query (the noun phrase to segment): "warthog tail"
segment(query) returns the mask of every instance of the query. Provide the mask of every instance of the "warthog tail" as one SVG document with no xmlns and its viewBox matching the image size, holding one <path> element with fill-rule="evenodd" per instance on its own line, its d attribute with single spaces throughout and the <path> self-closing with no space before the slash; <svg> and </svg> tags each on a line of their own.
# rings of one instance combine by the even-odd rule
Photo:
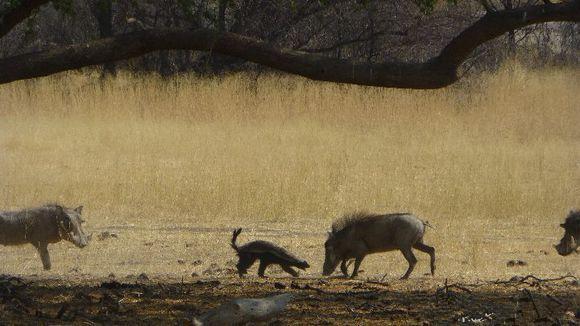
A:
<svg viewBox="0 0 580 326">
<path fill-rule="evenodd" d="M 436 229 L 427 221 L 420 221 L 424 224 L 423 225 L 432 229 Z"/>
<path fill-rule="evenodd" d="M 239 249 L 236 243 L 237 238 L 241 232 L 242 230 L 242 228 L 240 228 L 233 231 L 233 233 L 231 243 L 231 247 L 237 252 L 239 252 Z"/>
</svg>

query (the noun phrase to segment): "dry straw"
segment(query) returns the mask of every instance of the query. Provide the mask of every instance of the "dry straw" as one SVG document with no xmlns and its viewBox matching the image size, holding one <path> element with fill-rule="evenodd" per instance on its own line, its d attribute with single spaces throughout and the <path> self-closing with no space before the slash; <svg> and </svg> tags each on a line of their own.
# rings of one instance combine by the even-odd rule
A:
<svg viewBox="0 0 580 326">
<path fill-rule="evenodd" d="M 249 225 L 265 225 L 320 232 L 329 227 L 331 219 L 349 210 L 414 211 L 435 225 L 439 233 L 439 246 L 446 245 L 447 252 L 462 251 L 475 270 L 481 255 L 480 245 L 491 238 L 532 237 L 526 244 L 511 241 L 507 248 L 531 245 L 540 237 L 544 249 L 559 232 L 556 225 L 570 207 L 580 207 L 580 99 L 578 70 L 528 71 L 514 63 L 496 72 L 475 76 L 457 86 L 431 91 L 395 90 L 313 82 L 295 77 L 237 75 L 212 79 L 181 76 L 166 80 L 152 76 L 140 77 L 125 75 L 101 83 L 96 76 L 74 73 L 0 86 L 0 202 L 3 209 L 23 207 L 56 200 L 69 205 L 84 204 L 93 218 L 93 227 L 131 224 L 145 228 L 168 224 L 234 227 Z M 516 224 L 525 226 L 522 231 L 513 229 Z M 491 235 L 482 232 L 491 227 Z"/>
</svg>

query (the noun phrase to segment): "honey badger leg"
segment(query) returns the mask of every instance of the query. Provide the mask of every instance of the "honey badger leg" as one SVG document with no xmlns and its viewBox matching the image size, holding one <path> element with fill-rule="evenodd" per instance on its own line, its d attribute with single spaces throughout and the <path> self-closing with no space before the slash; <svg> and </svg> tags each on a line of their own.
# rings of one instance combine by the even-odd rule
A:
<svg viewBox="0 0 580 326">
<path fill-rule="evenodd" d="M 290 266 L 281 264 L 282 265 L 280 265 L 282 269 L 294 277 L 298 277 L 299 276 L 298 272 L 297 272 L 293 269 Z"/>
<path fill-rule="evenodd" d="M 239 260 L 237 266 L 239 276 L 242 277 L 247 271 L 254 263 L 256 261 L 257 257 L 250 255 L 242 254 L 239 256 Z"/>
<path fill-rule="evenodd" d="M 261 277 L 265 277 L 264 273 L 266 268 L 270 265 L 270 261 L 260 260 L 260 263 L 258 271 L 258 275 Z"/>
</svg>

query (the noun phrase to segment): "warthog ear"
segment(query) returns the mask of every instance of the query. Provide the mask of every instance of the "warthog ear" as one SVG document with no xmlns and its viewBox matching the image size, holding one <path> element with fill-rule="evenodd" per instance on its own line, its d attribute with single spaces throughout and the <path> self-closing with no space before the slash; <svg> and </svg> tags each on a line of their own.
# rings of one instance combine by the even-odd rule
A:
<svg viewBox="0 0 580 326">
<path fill-rule="evenodd" d="M 566 226 L 563 222 L 561 225 L 560 223 L 560 227 L 565 228 L 566 228 Z"/>
<path fill-rule="evenodd" d="M 82 205 L 78 207 L 73 210 L 79 214 L 83 213 L 82 212 L 83 207 Z"/>
</svg>

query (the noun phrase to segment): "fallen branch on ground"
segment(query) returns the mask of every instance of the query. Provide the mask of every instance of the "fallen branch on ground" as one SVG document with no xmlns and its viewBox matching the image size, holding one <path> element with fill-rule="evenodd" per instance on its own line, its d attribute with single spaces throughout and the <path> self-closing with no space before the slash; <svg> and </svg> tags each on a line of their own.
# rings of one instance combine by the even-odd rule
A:
<svg viewBox="0 0 580 326">
<path fill-rule="evenodd" d="M 461 290 L 470 294 L 472 294 L 472 290 L 469 289 L 463 285 L 456 283 L 452 284 L 448 284 L 448 279 L 445 279 L 445 282 L 443 287 L 439 287 L 437 290 L 437 292 L 443 291 L 444 289 L 444 293 L 447 295 L 449 295 L 449 290 L 454 288 L 457 289 Z"/>
<path fill-rule="evenodd" d="M 493 284 L 520 284 L 524 283 L 529 285 L 534 286 L 540 283 L 551 282 L 563 280 L 569 278 L 574 280 L 578 280 L 578 278 L 570 274 L 560 277 L 554 278 L 550 278 L 542 279 L 531 274 L 524 277 L 520 277 L 516 276 L 512 277 L 510 280 L 504 281 L 496 280 Z M 528 280 L 536 281 L 529 284 Z"/>
</svg>

